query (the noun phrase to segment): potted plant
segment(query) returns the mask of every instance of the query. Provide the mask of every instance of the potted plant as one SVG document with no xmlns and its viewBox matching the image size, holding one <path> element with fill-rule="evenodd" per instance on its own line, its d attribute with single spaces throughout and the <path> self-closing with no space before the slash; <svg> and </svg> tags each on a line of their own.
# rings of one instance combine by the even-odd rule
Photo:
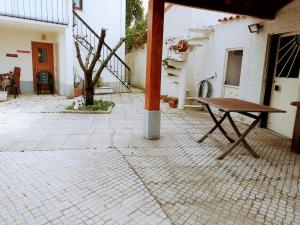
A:
<svg viewBox="0 0 300 225">
<path fill-rule="evenodd" d="M 177 51 L 180 52 L 187 52 L 189 48 L 189 46 L 188 42 L 184 40 L 180 40 L 177 45 Z"/>
<path fill-rule="evenodd" d="M 73 93 L 74 97 L 77 97 L 83 94 L 82 92 L 84 85 L 84 81 L 78 74 L 74 73 L 74 86 Z"/>
<path fill-rule="evenodd" d="M 172 108 L 177 108 L 178 102 L 178 98 L 172 97 L 170 97 L 169 100 L 168 104 L 169 102 L 169 107 Z"/>
<path fill-rule="evenodd" d="M 167 103 L 169 102 L 169 98 L 168 95 L 161 95 L 161 98 L 160 98 L 162 102 Z"/>
</svg>

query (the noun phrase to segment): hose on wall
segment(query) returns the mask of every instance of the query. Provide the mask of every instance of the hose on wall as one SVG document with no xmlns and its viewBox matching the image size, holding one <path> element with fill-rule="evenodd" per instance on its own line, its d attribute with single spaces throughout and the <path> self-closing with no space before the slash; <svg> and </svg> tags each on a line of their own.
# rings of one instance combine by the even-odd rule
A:
<svg viewBox="0 0 300 225">
<path fill-rule="evenodd" d="M 198 97 L 202 98 L 204 96 L 204 92 L 206 89 L 206 92 L 205 97 L 208 98 L 212 96 L 213 92 L 213 87 L 211 81 L 212 80 L 216 78 L 217 77 L 217 73 L 215 73 L 215 75 L 199 82 Z"/>
</svg>

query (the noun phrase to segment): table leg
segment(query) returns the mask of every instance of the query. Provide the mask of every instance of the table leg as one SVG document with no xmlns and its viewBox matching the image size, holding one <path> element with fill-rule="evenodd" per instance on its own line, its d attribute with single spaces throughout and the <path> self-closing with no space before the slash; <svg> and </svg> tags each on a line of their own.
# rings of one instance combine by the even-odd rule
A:
<svg viewBox="0 0 300 225">
<path fill-rule="evenodd" d="M 245 137 L 242 141 L 242 142 L 246 148 L 253 156 L 253 157 L 258 158 L 259 158 L 259 156 L 251 147 L 245 139 Z M 241 133 L 234 122 L 230 114 L 228 115 L 228 119 L 230 123 L 238 137 L 241 137 L 242 135 Z"/>
<path fill-rule="evenodd" d="M 221 124 L 226 118 L 228 114 L 229 113 L 224 113 L 224 114 L 220 120 L 219 121 L 215 120 L 217 121 L 215 126 L 207 133 L 200 139 L 199 138 L 198 143 L 200 143 L 204 141 L 209 135 L 210 134 L 212 134 L 218 127 L 218 125 L 222 125 Z"/>
<path fill-rule="evenodd" d="M 231 153 L 233 149 L 237 146 L 242 142 L 245 141 L 245 138 L 250 132 L 259 122 L 261 118 L 261 116 L 260 116 L 256 118 L 252 123 L 244 132 L 230 147 L 219 157 L 217 158 L 220 160 L 224 159 L 227 155 Z"/>
<path fill-rule="evenodd" d="M 227 116 L 230 113 L 226 112 L 225 113 L 224 117 L 225 115 L 225 117 L 221 123 L 220 124 L 211 110 L 209 106 L 210 105 L 206 105 L 207 109 L 213 120 L 216 124 L 217 128 L 219 128 L 219 129 L 226 138 L 232 143 L 236 142 L 235 141 L 235 140 L 231 138 L 223 128 L 221 125 L 221 124 Z"/>
</svg>

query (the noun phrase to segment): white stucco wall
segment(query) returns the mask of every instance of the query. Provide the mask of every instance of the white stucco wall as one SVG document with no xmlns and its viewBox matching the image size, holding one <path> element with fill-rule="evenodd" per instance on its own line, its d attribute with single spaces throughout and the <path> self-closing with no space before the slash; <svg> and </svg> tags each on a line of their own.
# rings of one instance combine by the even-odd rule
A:
<svg viewBox="0 0 300 225">
<path fill-rule="evenodd" d="M 258 34 L 251 34 L 248 29 L 248 25 L 257 22 L 251 18 L 241 19 L 226 23 L 216 26 L 214 34 L 210 36 L 210 41 L 203 46 L 207 60 L 202 65 L 201 74 L 211 74 L 216 72 L 218 76 L 215 82 L 214 89 L 214 96 L 216 97 L 223 96 L 223 87 L 226 71 L 227 56 L 226 53 L 228 50 L 239 49 L 243 49 L 243 57 L 240 84 L 240 98 L 256 102 L 260 102 L 261 92 L 261 87 L 264 71 L 267 39 L 268 37 L 267 33 L 261 32 Z M 199 80 L 207 77 L 198 76 Z"/>
<path fill-rule="evenodd" d="M 194 47 L 192 51 L 188 54 L 187 61 L 184 66 L 187 73 L 187 89 L 190 89 L 193 95 L 197 94 L 198 82 L 211 76 L 217 73 L 218 77 L 213 81 L 214 91 L 213 96 L 218 97 L 223 96 L 223 86 L 225 74 L 226 52 L 229 49 L 242 49 L 244 50 L 240 84 L 240 98 L 258 103 L 262 103 L 264 95 L 264 84 L 266 73 L 268 42 L 269 35 L 274 34 L 296 31 L 300 31 L 300 0 L 295 0 L 279 11 L 275 20 L 266 21 L 248 17 L 220 24 L 214 27 L 215 31 L 210 37 L 209 41 L 202 43 L 203 47 Z M 206 18 L 200 9 L 197 14 L 193 13 L 194 9 L 189 11 L 185 8 L 174 7 L 170 9 L 165 16 L 165 26 L 164 41 L 169 37 L 180 36 L 181 32 L 189 29 L 189 26 L 193 28 L 202 26 L 201 21 Z M 138 59 L 138 57 L 146 55 L 146 50 L 138 50 L 127 55 L 127 61 L 132 68 L 133 84 L 137 81 L 138 86 L 146 87 L 140 83 L 145 80 L 146 59 Z M 167 76 L 164 69 L 162 69 L 162 94 L 174 95 L 180 90 L 171 82 L 171 78 Z M 257 34 L 255 33 L 251 34 L 248 29 L 248 24 L 259 23 L 265 27 Z M 187 12 L 191 13 L 190 16 L 184 16 Z M 166 47 L 164 44 L 164 58 L 166 51 Z M 140 63 L 132 63 L 136 61 Z M 217 18 L 213 15 L 212 18 Z"/>
<path fill-rule="evenodd" d="M 242 48 L 244 52 L 240 85 L 240 98 L 243 99 L 253 101 L 258 103 L 262 103 L 264 95 L 264 84 L 266 73 L 268 42 L 269 35 L 296 31 L 300 31 L 300 0 L 295 0 L 278 12 L 276 19 L 271 21 L 255 19 L 250 17 L 221 24 L 217 26 L 211 40 L 205 48 L 207 48 L 208 61 L 203 65 L 204 73 L 208 73 L 214 67 L 219 75 L 215 87 L 215 96 L 222 96 L 225 71 L 226 50 L 233 48 Z M 254 23 L 260 23 L 264 28 L 257 34 L 255 33 L 251 34 L 247 26 Z"/>
<path fill-rule="evenodd" d="M 0 13 L 8 16 L 0 16 L 0 37 L 1 43 L 7 43 L 0 46 L 0 72 L 6 72 L 13 69 L 14 66 L 20 66 L 22 70 L 21 79 L 21 84 L 24 93 L 32 93 L 32 54 L 19 54 L 18 59 L 8 58 L 4 56 L 7 52 L 13 53 L 18 49 L 31 51 L 31 41 L 37 41 L 44 42 L 40 39 L 43 33 L 47 38 L 45 42 L 54 43 L 54 55 L 56 80 L 57 84 L 56 90 L 63 95 L 71 95 L 73 87 L 73 64 L 78 68 L 78 64 L 75 58 L 74 43 L 72 33 L 72 0 L 53 0 L 50 8 L 50 1 L 46 0 L 38 1 L 27 0 L 9 1 L 0 0 Z M 77 12 L 95 31 L 99 33 L 102 27 L 108 29 L 106 41 L 112 48 L 121 38 L 125 36 L 125 10 L 126 4 L 125 0 L 107 1 L 88 0 L 83 2 L 83 10 Z M 21 11 L 17 16 L 21 16 L 57 22 L 69 22 L 68 26 L 33 21 L 9 17 L 9 15 L 13 15 L 17 12 L 11 9 L 18 6 Z M 118 50 L 118 55 L 125 60 L 125 44 Z M 109 75 L 104 81 L 118 82 L 113 76 Z M 36 12 L 35 8 L 41 9 Z M 57 11 L 61 13 L 56 15 Z M 109 74 L 106 70 L 105 74 Z"/>
<path fill-rule="evenodd" d="M 114 45 L 117 44 L 121 37 L 125 37 L 125 10 L 126 4 L 125 6 L 126 0 L 112 0 L 114 1 L 108 0 L 103 1 L 95 0 L 87 0 L 83 2 L 83 9 L 75 11 L 88 23 L 90 27 L 96 31 L 99 35 L 102 28 L 108 29 L 107 30 L 106 42 L 110 45 Z"/>
<path fill-rule="evenodd" d="M 32 53 L 32 41 L 38 42 L 53 43 L 55 87 L 56 92 L 62 95 L 69 95 L 71 91 L 66 89 L 73 85 L 73 75 L 72 70 L 73 60 L 72 42 L 72 33 L 70 33 L 70 27 L 41 23 L 42 22 L 25 21 L 17 19 L 6 18 L 0 18 L 0 43 L 1 41 L 0 50 L 0 73 L 6 73 L 13 70 L 15 66 L 20 67 L 21 69 L 21 93 L 26 94 L 33 94 L 33 76 Z M 13 54 L 18 54 L 17 58 L 6 57 L 6 53 Z M 17 53 L 17 50 L 23 50 L 31 52 L 29 53 Z M 42 40 L 42 35 L 46 36 L 46 40 Z M 66 50 L 71 49 L 69 53 Z M 69 36 L 69 40 L 67 40 Z"/>
<path fill-rule="evenodd" d="M 143 48 L 132 52 L 126 55 L 126 62 L 129 66 L 130 67 L 132 72 L 131 77 L 131 84 L 135 86 L 142 89 L 145 89 L 146 75 L 146 53 L 147 45 L 145 44 Z"/>
<path fill-rule="evenodd" d="M 95 0 L 88 0 L 83 2 L 83 10 L 76 10 L 80 17 L 82 17 L 87 23 L 96 33 L 100 34 L 102 28 L 107 29 L 105 42 L 112 48 L 118 43 L 121 37 L 125 37 L 125 22 L 126 4 L 126 0 L 107 0 L 103 1 Z M 105 69 L 102 75 L 103 81 L 108 82 L 118 82 L 118 80 Z M 125 62 L 125 43 L 117 51 L 118 56 Z M 76 59 L 75 59 L 74 63 L 77 71 L 80 71 L 80 68 Z"/>
<path fill-rule="evenodd" d="M 188 38 L 189 34 L 191 28 L 201 28 L 216 24 L 218 19 L 228 15 L 223 13 L 218 13 L 210 11 L 178 6 L 171 7 L 165 14 L 164 27 L 163 59 L 165 57 L 166 59 L 169 45 L 165 42 L 171 38 L 175 38 L 178 40 Z M 196 92 L 194 87 L 199 81 L 198 77 L 201 72 L 202 64 L 206 59 L 206 54 L 202 47 L 194 46 L 192 51 L 188 55 L 184 63 L 179 63 L 179 67 L 184 67 L 184 70 L 175 73 L 180 73 L 185 72 L 188 76 L 187 83 L 187 87 L 190 91 L 191 95 L 195 95 Z M 126 57 L 126 62 L 131 67 L 132 73 L 132 84 L 140 88 L 145 88 L 146 60 L 146 44 L 144 49 L 136 50 L 130 53 Z M 180 76 L 169 76 L 168 71 L 162 68 L 162 76 L 161 93 L 176 97 L 179 97 L 180 80 Z M 214 74 L 213 70 L 212 74 Z"/>
</svg>

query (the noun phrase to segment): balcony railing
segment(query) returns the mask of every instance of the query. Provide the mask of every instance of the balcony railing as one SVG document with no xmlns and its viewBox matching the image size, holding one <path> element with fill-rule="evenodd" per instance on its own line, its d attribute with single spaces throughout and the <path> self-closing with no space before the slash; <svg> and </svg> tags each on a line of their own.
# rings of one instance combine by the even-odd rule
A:
<svg viewBox="0 0 300 225">
<path fill-rule="evenodd" d="M 72 4 L 70 0 L 0 0 L 0 15 L 3 16 L 25 19 L 37 21 L 57 24 L 66 25 L 69 23 L 69 7 L 72 7 Z"/>
</svg>

